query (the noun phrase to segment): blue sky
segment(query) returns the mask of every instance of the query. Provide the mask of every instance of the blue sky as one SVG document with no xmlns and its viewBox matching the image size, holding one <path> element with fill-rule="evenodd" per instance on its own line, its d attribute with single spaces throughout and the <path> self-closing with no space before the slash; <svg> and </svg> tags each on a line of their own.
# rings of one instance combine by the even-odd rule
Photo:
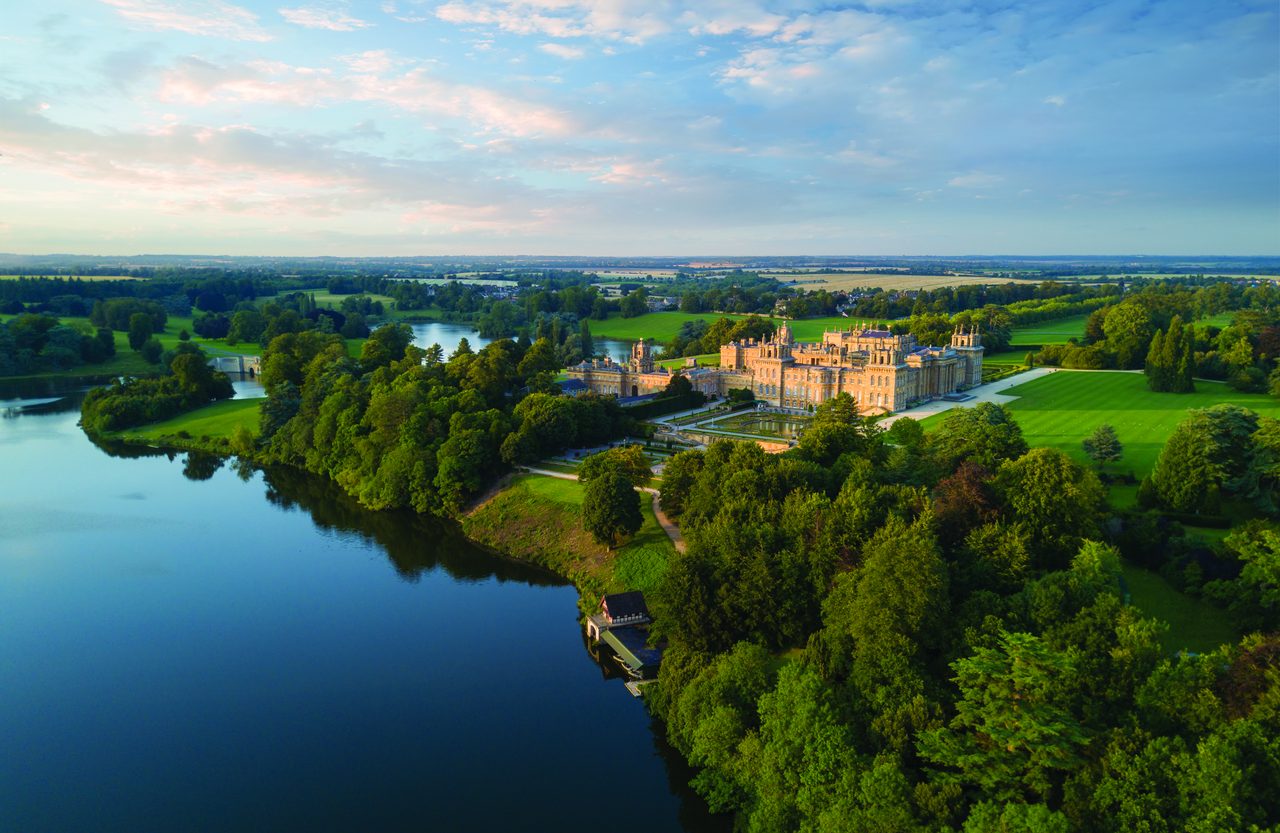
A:
<svg viewBox="0 0 1280 833">
<path fill-rule="evenodd" d="M 343 2 L 232 0 L 56 0 L 6 5 L 0 30 L 0 252 L 396 255 L 400 254 L 1280 254 L 1280 24 L 1276 2 L 870 2 L 851 4 L 638 0 L 383 0 Z"/>
</svg>

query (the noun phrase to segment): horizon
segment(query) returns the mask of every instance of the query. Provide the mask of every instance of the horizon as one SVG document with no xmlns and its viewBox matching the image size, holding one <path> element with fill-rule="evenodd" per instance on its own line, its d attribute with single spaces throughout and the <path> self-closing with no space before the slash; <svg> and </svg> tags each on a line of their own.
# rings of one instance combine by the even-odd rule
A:
<svg viewBox="0 0 1280 833">
<path fill-rule="evenodd" d="M 1011 8 L 978 2 L 962 10 L 886 0 L 863 3 L 544 0 L 57 0 L 12 10 L 0 42 L 0 248 L 32 256 L 93 250 L 97 256 L 286 257 L 678 257 L 653 251 L 734 251 L 730 257 L 963 257 L 954 251 L 1028 252 L 974 257 L 1051 257 L 1065 251 L 1112 257 L 1280 257 L 1280 12 L 1265 0 L 1108 4 L 1083 11 L 1062 0 L 1035 0 Z"/>
</svg>

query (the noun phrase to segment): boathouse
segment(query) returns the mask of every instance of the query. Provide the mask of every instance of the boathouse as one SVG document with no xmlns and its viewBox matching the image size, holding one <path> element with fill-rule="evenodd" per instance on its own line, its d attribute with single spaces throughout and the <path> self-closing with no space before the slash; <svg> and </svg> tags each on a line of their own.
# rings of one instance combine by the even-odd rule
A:
<svg viewBox="0 0 1280 833">
<path fill-rule="evenodd" d="M 642 591 L 630 591 L 622 593 L 605 595 L 600 601 L 600 612 L 588 616 L 586 626 L 588 637 L 594 641 L 600 641 L 610 646 L 627 672 L 634 677 L 643 678 L 655 673 L 661 661 L 661 651 L 647 646 L 648 626 L 652 621 Z"/>
</svg>

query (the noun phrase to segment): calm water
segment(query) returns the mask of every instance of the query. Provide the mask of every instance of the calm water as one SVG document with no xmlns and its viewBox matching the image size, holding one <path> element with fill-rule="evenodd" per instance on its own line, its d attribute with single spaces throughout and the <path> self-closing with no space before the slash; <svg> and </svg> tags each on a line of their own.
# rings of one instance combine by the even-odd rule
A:
<svg viewBox="0 0 1280 833">
<path fill-rule="evenodd" d="M 711 830 L 720 826 L 685 789 L 689 774 L 661 743 L 642 706 L 588 656 L 576 620 L 576 592 L 554 576 L 477 551 L 448 530 L 415 516 L 364 512 L 323 481 L 290 471 L 255 472 L 200 455 L 113 456 L 90 443 L 77 428 L 77 404 L 38 384 L 0 397 L 0 625 L 0 828 L 7 830 L 165 831 L 566 830 L 636 815 L 652 830 Z"/>
<path fill-rule="evenodd" d="M 415 345 L 424 348 L 436 343 L 440 344 L 446 357 L 452 354 L 464 336 L 475 351 L 493 340 L 483 338 L 468 325 L 448 322 L 428 322 L 412 324 Z M 596 351 L 606 353 L 616 361 L 628 361 L 631 347 L 630 342 L 599 338 L 593 338 Z"/>
</svg>

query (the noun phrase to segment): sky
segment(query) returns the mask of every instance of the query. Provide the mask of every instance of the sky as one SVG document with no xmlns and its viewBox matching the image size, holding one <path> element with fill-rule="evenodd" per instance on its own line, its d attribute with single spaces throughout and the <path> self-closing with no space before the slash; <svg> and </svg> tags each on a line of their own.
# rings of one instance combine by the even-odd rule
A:
<svg viewBox="0 0 1280 833">
<path fill-rule="evenodd" d="M 1273 0 L 959 2 L 887 0 L 840 4 L 784 0 L 80 0 L 4 1 L 0 16 L 0 250 L 14 253 L 341 255 L 548 254 L 581 255 L 1280 254 L 1280 5 Z"/>
</svg>

